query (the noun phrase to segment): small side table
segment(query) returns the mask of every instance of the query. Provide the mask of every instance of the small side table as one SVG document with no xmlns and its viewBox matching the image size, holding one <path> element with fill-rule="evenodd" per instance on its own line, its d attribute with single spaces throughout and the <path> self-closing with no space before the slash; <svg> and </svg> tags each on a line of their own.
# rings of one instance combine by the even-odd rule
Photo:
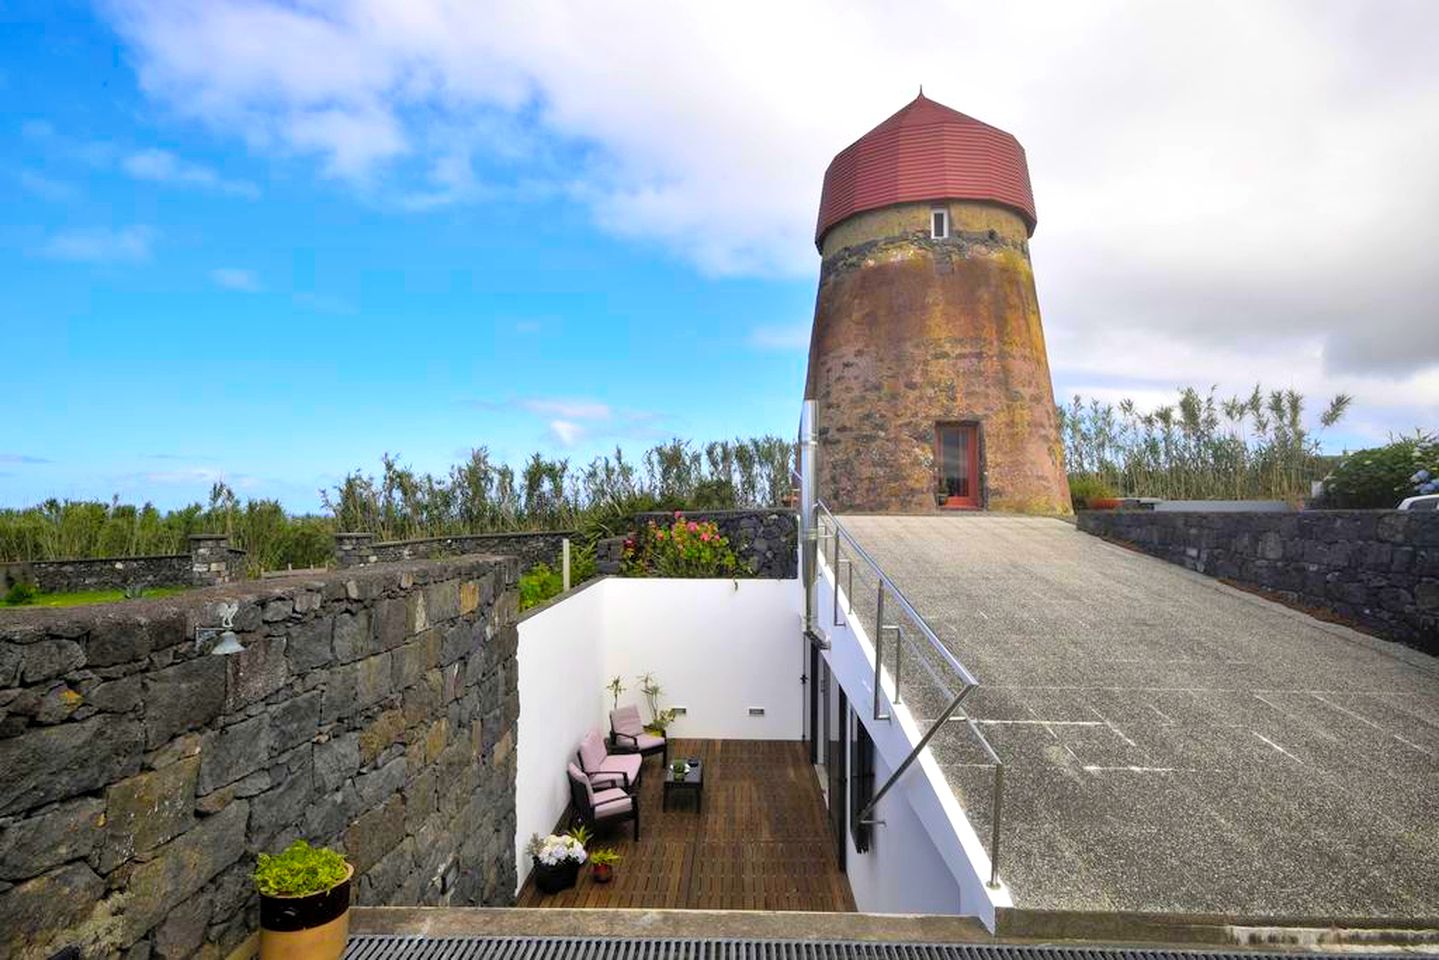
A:
<svg viewBox="0 0 1439 960">
<path fill-rule="evenodd" d="M 678 792 L 689 792 L 694 795 L 696 812 L 702 811 L 703 779 L 703 763 L 697 759 L 688 759 L 689 768 L 685 774 L 677 776 L 672 766 L 666 766 L 663 784 L 662 809 L 668 810 L 671 794 Z"/>
</svg>

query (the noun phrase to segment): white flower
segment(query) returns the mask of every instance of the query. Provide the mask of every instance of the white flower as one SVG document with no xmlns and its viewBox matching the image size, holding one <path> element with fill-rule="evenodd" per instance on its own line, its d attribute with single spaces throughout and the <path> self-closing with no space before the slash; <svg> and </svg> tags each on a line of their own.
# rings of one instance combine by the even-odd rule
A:
<svg viewBox="0 0 1439 960">
<path fill-rule="evenodd" d="M 572 837 L 565 835 L 550 835 L 539 841 L 534 855 L 540 863 L 551 866 L 570 861 L 582 864 L 588 857 L 582 845 Z"/>
</svg>

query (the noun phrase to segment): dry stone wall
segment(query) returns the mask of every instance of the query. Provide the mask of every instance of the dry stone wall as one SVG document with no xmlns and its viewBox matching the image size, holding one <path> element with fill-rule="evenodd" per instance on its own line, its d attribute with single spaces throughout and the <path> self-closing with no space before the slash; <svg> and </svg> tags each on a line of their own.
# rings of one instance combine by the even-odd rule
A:
<svg viewBox="0 0 1439 960">
<path fill-rule="evenodd" d="M 576 537 L 575 531 L 558 531 L 521 532 L 412 539 L 400 541 L 375 542 L 372 533 L 341 533 L 336 535 L 336 566 L 343 569 L 375 563 L 480 553 L 518 557 L 522 572 L 541 562 L 556 566 L 560 563 L 563 540 Z"/>
<path fill-rule="evenodd" d="M 15 583 L 29 583 L 48 593 L 170 586 L 208 585 L 231 582 L 244 576 L 246 552 L 230 547 L 227 536 L 206 534 L 189 537 L 190 552 L 186 554 L 65 559 L 41 561 L 20 561 L 0 564 L 0 590 L 7 590 Z"/>
<path fill-rule="evenodd" d="M 1387 638 L 1439 655 L 1439 513 L 1396 511 L 1316 511 L 1296 513 L 1167 512 L 1121 510 L 1080 512 L 1078 529 L 1140 549 L 1198 572 L 1275 592 L 1291 602 L 1329 613 Z"/>
<path fill-rule="evenodd" d="M 356 868 L 359 904 L 508 905 L 514 889 L 517 562 L 513 558 L 473 557 L 381 565 L 331 575 L 206 588 L 168 599 L 79 608 L 0 611 L 0 957 L 48 958 L 70 948 L 83 957 L 223 957 L 253 941 L 257 905 L 250 878 L 256 852 L 278 849 L 297 838 L 341 848 Z M 214 630 L 229 603 L 243 653 L 213 655 Z"/>
</svg>

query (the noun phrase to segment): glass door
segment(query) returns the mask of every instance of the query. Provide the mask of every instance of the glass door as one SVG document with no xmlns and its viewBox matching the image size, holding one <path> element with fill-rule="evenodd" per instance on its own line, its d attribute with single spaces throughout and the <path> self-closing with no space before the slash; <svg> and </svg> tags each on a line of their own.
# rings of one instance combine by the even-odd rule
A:
<svg viewBox="0 0 1439 960">
<path fill-rule="evenodd" d="M 975 509 L 979 508 L 978 439 L 977 425 L 970 423 L 940 423 L 936 427 L 937 459 L 939 467 L 937 502 L 942 509 Z"/>
</svg>

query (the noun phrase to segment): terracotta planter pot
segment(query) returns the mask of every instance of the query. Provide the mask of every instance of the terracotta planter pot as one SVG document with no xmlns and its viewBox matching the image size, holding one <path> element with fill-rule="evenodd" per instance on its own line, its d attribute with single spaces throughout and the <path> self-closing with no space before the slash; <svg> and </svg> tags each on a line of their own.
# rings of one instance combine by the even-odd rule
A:
<svg viewBox="0 0 1439 960">
<path fill-rule="evenodd" d="M 280 897 L 260 894 L 260 960 L 339 960 L 344 952 L 348 936 L 353 866 L 348 864 L 347 876 L 342 882 L 325 891 L 298 897 Z"/>
<path fill-rule="evenodd" d="M 609 883 L 613 878 L 613 866 L 610 864 L 595 864 L 592 869 L 594 880 L 598 883 Z"/>
<path fill-rule="evenodd" d="M 580 866 L 578 862 L 570 861 L 554 865 L 546 865 L 534 859 L 533 864 L 533 874 L 536 887 L 543 893 L 552 894 L 575 886 Z"/>
</svg>

